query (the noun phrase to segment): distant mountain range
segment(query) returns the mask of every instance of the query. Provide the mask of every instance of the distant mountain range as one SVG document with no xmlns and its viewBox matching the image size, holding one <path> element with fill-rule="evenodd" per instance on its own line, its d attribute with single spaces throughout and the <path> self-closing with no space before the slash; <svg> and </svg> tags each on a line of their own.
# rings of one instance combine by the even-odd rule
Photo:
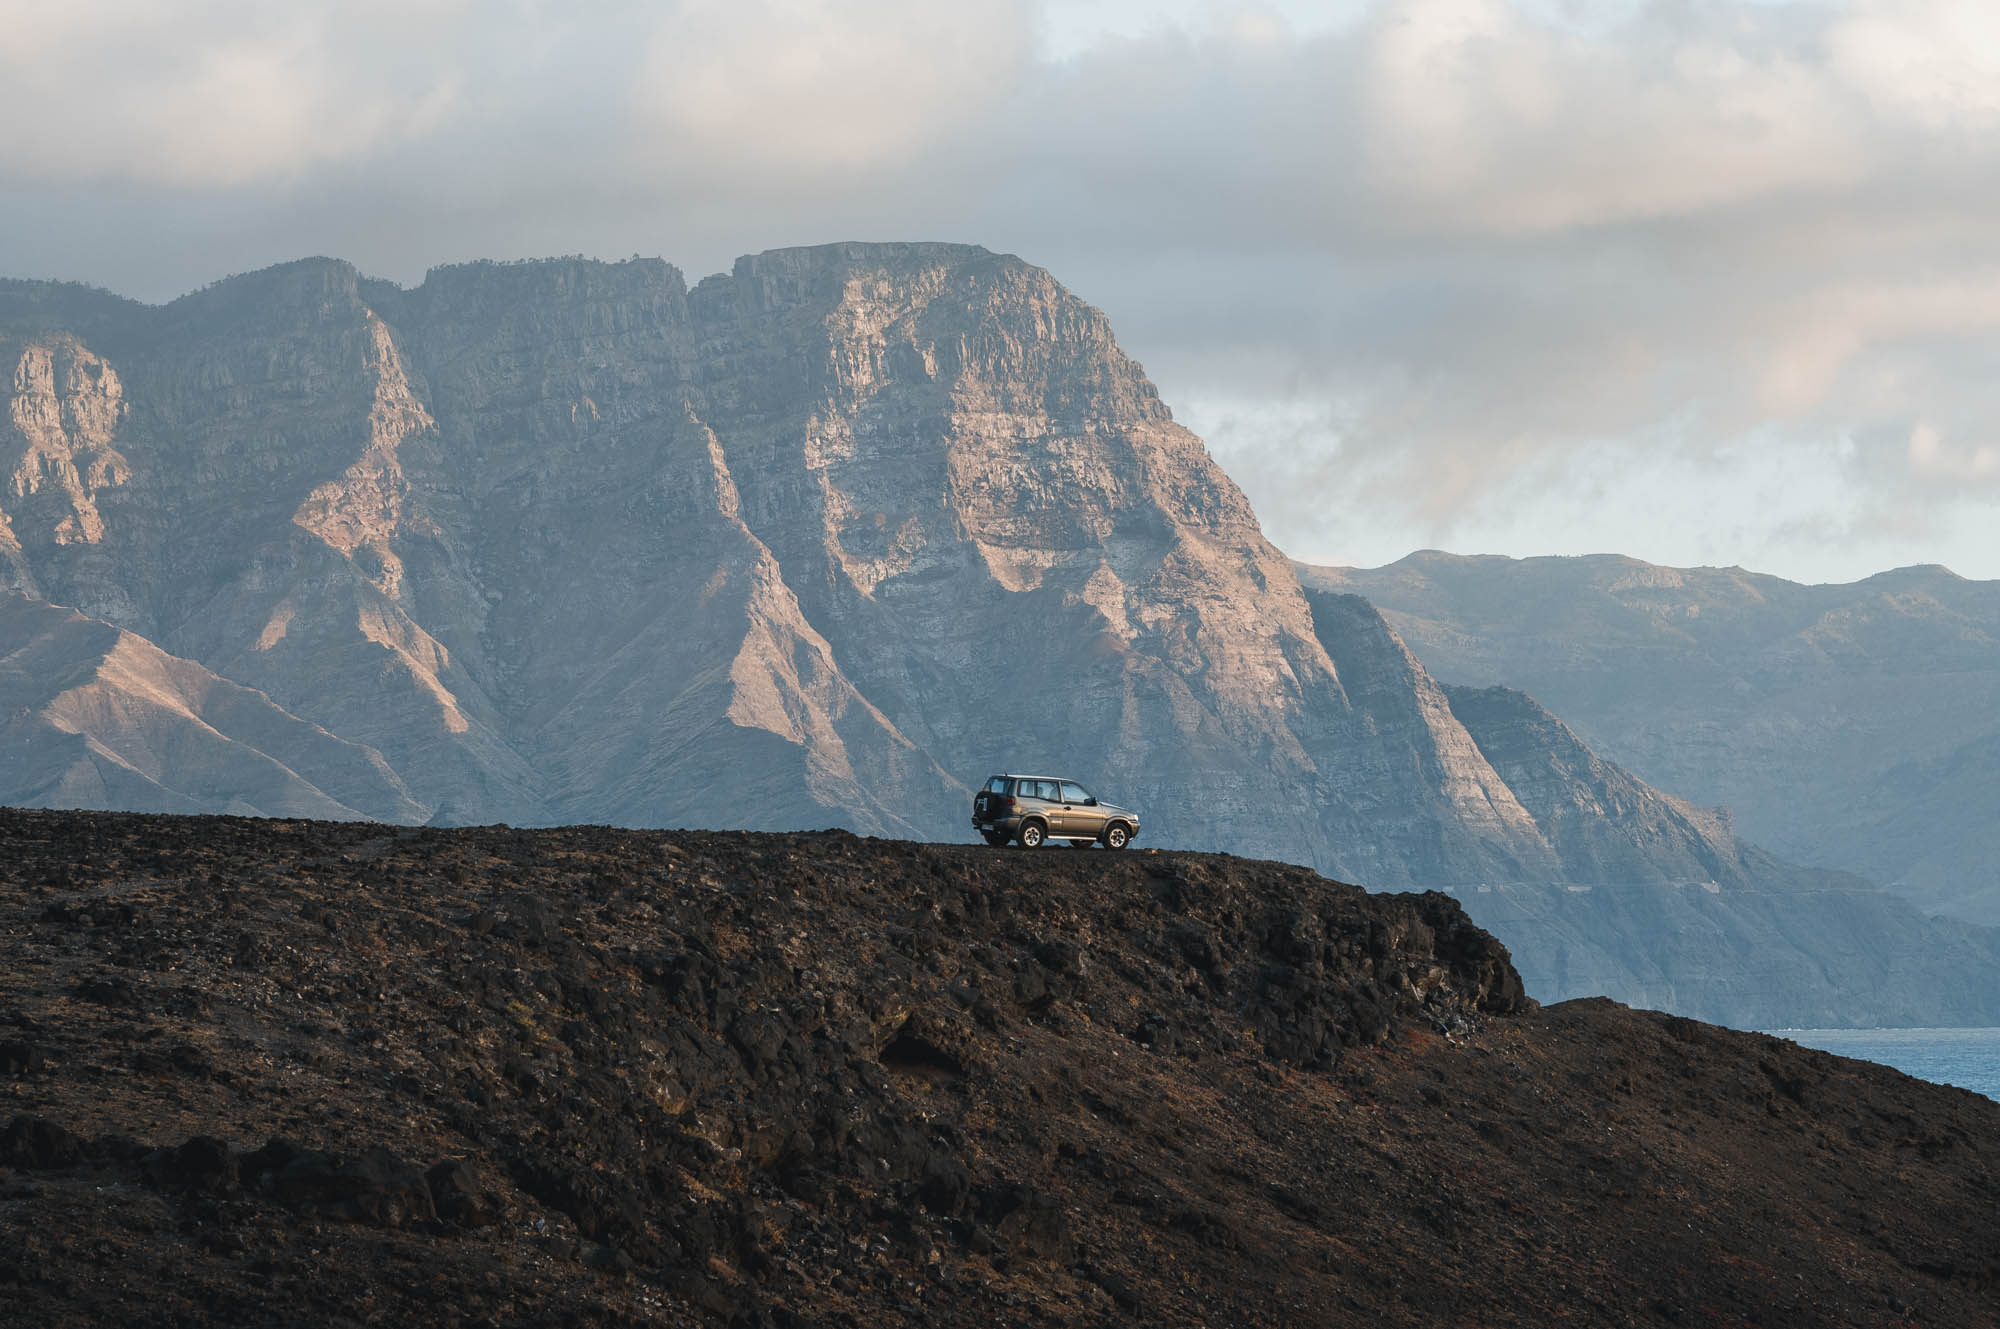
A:
<svg viewBox="0 0 2000 1329">
<path fill-rule="evenodd" d="M 437 821 L 794 828 L 839 824 L 882 835 L 967 839 L 970 786 L 997 769 L 1060 770 L 1143 809 L 1144 841 L 1290 859 L 1372 887 L 1451 889 L 1510 944 L 1532 992 L 1544 999 L 1597 991 L 1737 1024 L 2000 1023 L 2000 932 L 1934 920 L 1842 873 L 1794 867 L 1738 839 L 1726 815 L 1664 794 L 1610 763 L 1523 693 L 1441 686 L 1372 604 L 1321 578 L 1311 590 L 1262 535 L 1248 503 L 1117 346 L 1103 317 L 1036 267 L 973 247 L 846 244 L 757 255 L 693 287 L 658 260 L 458 265 L 406 290 L 320 258 L 227 280 L 160 308 L 60 284 L 0 283 L 0 364 L 12 369 L 0 449 L 0 799 L 19 804 Z M 1522 680 L 1438 668 L 1454 684 Z"/>
<path fill-rule="evenodd" d="M 1306 585 L 1359 593 L 1378 606 L 1428 668 L 1455 682 L 1519 686 L 1553 708 L 1597 749 L 1649 780 L 1699 801 L 1729 806 L 1744 833 L 1794 861 L 1856 871 L 1931 911 L 2000 924 L 2000 582 L 1968 581 L 1936 566 L 1903 568 L 1848 585 L 1802 585 L 1737 569 L 1675 569 L 1615 556 L 1515 560 L 1425 552 L 1376 570 L 1300 567 Z"/>
</svg>

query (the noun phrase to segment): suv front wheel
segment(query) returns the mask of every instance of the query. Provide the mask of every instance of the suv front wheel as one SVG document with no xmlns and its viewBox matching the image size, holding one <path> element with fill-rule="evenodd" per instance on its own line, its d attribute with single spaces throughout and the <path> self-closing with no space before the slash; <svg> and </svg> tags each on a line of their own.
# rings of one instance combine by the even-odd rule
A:
<svg viewBox="0 0 2000 1329">
<path fill-rule="evenodd" d="M 1045 829 L 1041 823 L 1032 821 L 1022 823 L 1018 833 L 1018 839 L 1021 846 L 1030 849 L 1041 848 L 1045 839 Z"/>
<path fill-rule="evenodd" d="M 1129 841 L 1129 833 L 1126 827 L 1121 823 L 1113 823 L 1104 831 L 1103 842 L 1108 849 L 1117 850 L 1123 849 Z"/>
</svg>

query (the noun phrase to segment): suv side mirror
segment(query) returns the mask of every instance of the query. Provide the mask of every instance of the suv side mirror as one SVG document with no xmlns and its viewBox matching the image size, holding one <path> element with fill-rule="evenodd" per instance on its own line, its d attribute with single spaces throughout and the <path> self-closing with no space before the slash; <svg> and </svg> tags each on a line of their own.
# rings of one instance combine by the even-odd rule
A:
<svg viewBox="0 0 2000 1329">
<path fill-rule="evenodd" d="M 1087 806 L 1098 806 L 1098 800 L 1093 796 L 1087 796 L 1084 805 Z"/>
</svg>

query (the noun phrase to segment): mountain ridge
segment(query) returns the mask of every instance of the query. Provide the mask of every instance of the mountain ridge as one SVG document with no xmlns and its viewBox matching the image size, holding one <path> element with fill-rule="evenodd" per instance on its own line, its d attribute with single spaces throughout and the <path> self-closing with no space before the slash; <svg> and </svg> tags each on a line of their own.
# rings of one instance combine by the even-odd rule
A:
<svg viewBox="0 0 2000 1329">
<path fill-rule="evenodd" d="M 1852 869 L 1930 910 L 1986 923 L 2000 921 L 2000 867 L 1982 842 L 1984 820 L 1968 812 L 2000 803 L 2000 582 L 1969 580 L 1938 564 L 1892 569 L 1852 583 L 1805 585 L 1737 569 L 1672 569 L 1618 556 L 1519 560 L 1424 551 L 1379 569 L 1300 568 L 1305 582 L 1370 596 L 1434 670 L 1456 683 L 1514 685 L 1535 694 L 1621 765 L 1699 801 L 1732 806 L 1746 835 L 1799 862 Z"/>
<path fill-rule="evenodd" d="M 1178 424 L 1103 317 L 1040 268 L 972 246 L 842 244 L 748 256 L 693 286 L 659 259 L 452 265 L 404 290 L 335 260 L 306 260 L 219 282 L 103 334 L 116 356 L 49 322 L 51 295 L 0 289 L 0 349 L 15 358 L 11 432 L 0 434 L 10 585 L 117 625 L 382 758 L 420 806 L 409 820 L 726 825 L 789 831 L 838 822 L 869 833 L 964 838 L 969 783 L 998 768 L 1054 765 L 1144 809 L 1148 840 L 1303 861 L 1378 888 L 1529 879 L 1561 883 L 1596 872 L 1574 833 L 1552 838 L 1500 775 L 1432 675 L 1373 608 L 1312 597 L 1198 438 Z M 1669 804 L 1598 805 L 1608 840 L 1657 838 Z M 2000 1023 L 2000 997 L 1947 1016 Z M 118 311 L 97 301 L 84 312 L 92 326 Z M 1809 1008 L 1838 1006 L 1826 979 Z"/>
</svg>

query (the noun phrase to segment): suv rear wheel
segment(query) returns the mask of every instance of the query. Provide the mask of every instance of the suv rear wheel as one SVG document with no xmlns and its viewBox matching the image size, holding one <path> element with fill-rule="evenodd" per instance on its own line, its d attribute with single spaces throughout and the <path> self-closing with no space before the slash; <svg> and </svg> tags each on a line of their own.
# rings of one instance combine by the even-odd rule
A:
<svg viewBox="0 0 2000 1329">
<path fill-rule="evenodd" d="M 1106 828 L 1103 837 L 1103 842 L 1108 849 L 1117 850 L 1123 849 L 1129 841 L 1129 832 L 1123 824 L 1114 822 Z"/>
<path fill-rule="evenodd" d="M 1045 839 L 1045 829 L 1041 823 L 1032 821 L 1022 823 L 1018 833 L 1019 842 L 1022 847 L 1032 849 L 1041 847 Z"/>
</svg>

